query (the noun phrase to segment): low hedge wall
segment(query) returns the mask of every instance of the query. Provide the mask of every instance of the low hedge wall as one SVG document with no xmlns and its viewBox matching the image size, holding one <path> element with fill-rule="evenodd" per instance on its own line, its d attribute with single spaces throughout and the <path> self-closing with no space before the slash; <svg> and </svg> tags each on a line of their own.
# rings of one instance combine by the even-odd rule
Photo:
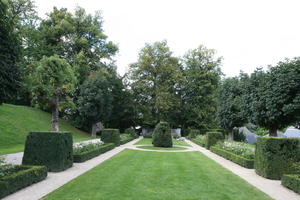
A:
<svg viewBox="0 0 300 200">
<path fill-rule="evenodd" d="M 136 138 L 127 138 L 129 139 L 124 139 L 122 140 L 121 138 L 120 143 L 121 145 L 125 144 L 135 139 Z"/>
<path fill-rule="evenodd" d="M 119 129 L 103 129 L 101 132 L 101 141 L 103 141 L 105 143 L 113 143 L 117 146 L 121 145 L 120 144 L 120 136 Z"/>
<path fill-rule="evenodd" d="M 107 144 L 102 145 L 98 148 L 91 150 L 79 153 L 80 154 L 74 154 L 73 156 L 74 162 L 78 163 L 83 162 L 87 160 L 91 159 L 95 157 L 112 149 L 115 147 L 115 144 L 111 143 L 107 143 Z"/>
<path fill-rule="evenodd" d="M 19 165 L 21 166 L 17 166 L 16 172 L 5 176 L 1 178 L 0 179 L 0 198 L 2 198 L 19 190 L 32 184 L 40 181 L 46 178 L 47 176 L 47 167 L 43 166 L 33 166 Z"/>
<path fill-rule="evenodd" d="M 213 152 L 235 163 L 246 168 L 253 169 L 254 167 L 254 160 L 248 159 L 241 156 L 217 147 L 215 146 L 213 146 L 209 149 Z"/>
<path fill-rule="evenodd" d="M 206 146 L 206 142 L 200 141 L 195 138 L 190 138 L 190 140 L 198 145 L 203 146 L 201 147 L 205 147 Z"/>
<path fill-rule="evenodd" d="M 208 149 L 210 149 L 210 147 L 215 145 L 218 141 L 224 140 L 224 137 L 222 133 L 220 132 L 207 132 L 206 135 L 206 146 L 204 146 Z"/>
<path fill-rule="evenodd" d="M 294 191 L 295 192 L 300 194 L 300 174 L 289 174 L 287 175 L 283 175 L 281 180 L 281 184 L 286 187 Z"/>
</svg>

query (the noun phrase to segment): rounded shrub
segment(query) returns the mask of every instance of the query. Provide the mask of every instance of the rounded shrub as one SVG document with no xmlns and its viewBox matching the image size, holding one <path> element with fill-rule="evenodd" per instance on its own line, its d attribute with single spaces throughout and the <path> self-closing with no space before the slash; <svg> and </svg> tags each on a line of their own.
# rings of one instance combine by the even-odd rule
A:
<svg viewBox="0 0 300 200">
<path fill-rule="evenodd" d="M 166 122 L 161 122 L 157 124 L 153 133 L 152 140 L 152 144 L 157 147 L 172 147 L 173 143 L 172 142 L 171 130 L 168 123 Z"/>
</svg>

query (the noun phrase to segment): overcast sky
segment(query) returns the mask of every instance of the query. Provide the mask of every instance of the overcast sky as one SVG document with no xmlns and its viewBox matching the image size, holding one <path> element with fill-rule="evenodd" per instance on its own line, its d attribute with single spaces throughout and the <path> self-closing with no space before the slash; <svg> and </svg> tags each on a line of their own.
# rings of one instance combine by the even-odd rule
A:
<svg viewBox="0 0 300 200">
<path fill-rule="evenodd" d="M 250 73 L 257 67 L 266 67 L 270 64 L 275 64 L 286 57 L 290 58 L 300 56 L 300 27 L 299 23 L 300 17 L 300 0 L 178 0 L 83 0 L 35 0 L 40 17 L 52 10 L 53 6 L 59 7 L 66 7 L 72 12 L 76 6 L 80 6 L 86 9 L 88 13 L 93 13 L 97 10 L 101 10 L 104 21 L 104 30 L 109 40 L 119 45 L 119 52 L 116 57 L 118 68 L 118 73 L 123 74 L 128 68 L 128 64 L 136 62 L 138 53 L 145 43 L 150 43 L 166 39 L 175 56 L 182 56 L 187 50 L 196 48 L 201 44 L 216 50 L 218 55 L 224 58 L 221 70 L 228 76 L 234 76 L 239 74 L 240 70 Z"/>
</svg>

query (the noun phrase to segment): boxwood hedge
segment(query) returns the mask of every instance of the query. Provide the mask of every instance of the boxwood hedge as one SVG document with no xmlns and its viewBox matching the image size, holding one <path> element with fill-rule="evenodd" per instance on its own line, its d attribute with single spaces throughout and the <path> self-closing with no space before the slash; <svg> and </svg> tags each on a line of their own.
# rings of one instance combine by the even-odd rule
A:
<svg viewBox="0 0 300 200">
<path fill-rule="evenodd" d="M 83 162 L 90 159 L 95 157 L 112 149 L 115 147 L 115 144 L 111 143 L 106 143 L 108 144 L 101 145 L 100 147 L 87 151 L 76 154 L 73 155 L 74 162 L 78 163 Z"/>
<path fill-rule="evenodd" d="M 210 150 L 215 153 L 237 164 L 246 168 L 253 169 L 254 167 L 254 160 L 248 159 L 241 156 L 225 150 L 223 149 L 221 149 L 215 146 L 211 146 Z"/>
<path fill-rule="evenodd" d="M 210 147 L 214 145 L 219 141 L 224 139 L 224 137 L 222 133 L 220 132 L 207 132 L 206 135 L 206 148 L 209 149 L 210 149 Z"/>
<path fill-rule="evenodd" d="M 42 165 L 47 167 L 49 171 L 57 172 L 65 170 L 73 165 L 73 146 L 72 148 L 73 143 L 72 134 L 67 132 L 30 132 L 27 137 L 25 145 L 24 155 L 23 157 L 22 164 L 27 165 Z"/>
<path fill-rule="evenodd" d="M 46 178 L 47 174 L 47 167 L 43 166 L 31 166 L 19 165 L 21 166 L 17 166 L 15 172 L 12 173 L 0 178 L 0 198 L 4 198 L 3 197 L 15 192 L 34 183 L 38 182 Z"/>
<path fill-rule="evenodd" d="M 282 176 L 281 183 L 282 185 L 300 194 L 300 174 L 286 174 Z"/>
<path fill-rule="evenodd" d="M 101 140 L 105 143 L 113 143 L 117 146 L 121 145 L 120 144 L 120 136 L 119 129 L 103 129 L 101 132 Z"/>
<path fill-rule="evenodd" d="M 255 159 L 255 170 L 257 174 L 270 179 L 280 180 L 283 174 L 293 174 L 299 170 L 295 164 L 295 163 L 300 161 L 300 140 L 295 138 L 268 137 L 259 137 L 256 142 Z"/>
</svg>

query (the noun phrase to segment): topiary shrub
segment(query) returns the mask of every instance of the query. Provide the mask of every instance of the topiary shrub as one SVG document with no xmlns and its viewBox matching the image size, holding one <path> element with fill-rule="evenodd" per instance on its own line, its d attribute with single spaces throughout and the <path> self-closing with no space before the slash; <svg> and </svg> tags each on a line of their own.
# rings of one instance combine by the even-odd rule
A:
<svg viewBox="0 0 300 200">
<path fill-rule="evenodd" d="M 206 135 L 206 143 L 205 147 L 208 149 L 210 149 L 210 147 L 216 144 L 218 143 L 216 142 L 223 140 L 224 138 L 223 134 L 220 132 L 207 132 Z"/>
<path fill-rule="evenodd" d="M 128 128 L 125 130 L 125 134 L 129 134 L 130 136 L 134 138 L 138 138 L 139 137 L 136 132 L 133 128 Z"/>
<path fill-rule="evenodd" d="M 172 142 L 171 130 L 167 122 L 161 122 L 156 125 L 156 126 L 153 133 L 153 137 L 152 144 L 156 147 L 172 147 L 173 143 Z"/>
<path fill-rule="evenodd" d="M 57 172 L 65 170 L 73 165 L 73 143 L 72 134 L 67 132 L 30 132 L 27 137 L 25 145 L 24 155 L 23 157 L 22 164 L 27 165 L 42 165 L 47 167 L 49 171 Z"/>
<path fill-rule="evenodd" d="M 105 143 L 113 143 L 117 146 L 121 145 L 120 144 L 120 134 L 118 129 L 103 129 L 101 133 L 101 140 Z"/>
<path fill-rule="evenodd" d="M 266 178 L 271 179 L 280 180 L 283 174 L 292 174 L 298 172 L 297 165 L 294 164 L 300 161 L 300 140 L 295 138 L 266 137 L 258 137 L 256 145 L 255 156 L 255 170 L 257 174 Z"/>
<path fill-rule="evenodd" d="M 200 135 L 200 131 L 196 129 L 191 129 L 189 133 L 188 138 L 193 139 L 191 138 L 196 138 L 198 134 L 199 135 Z"/>
<path fill-rule="evenodd" d="M 300 174 L 286 174 L 282 176 L 281 183 L 282 185 L 294 191 L 295 192 L 300 194 Z"/>
</svg>

